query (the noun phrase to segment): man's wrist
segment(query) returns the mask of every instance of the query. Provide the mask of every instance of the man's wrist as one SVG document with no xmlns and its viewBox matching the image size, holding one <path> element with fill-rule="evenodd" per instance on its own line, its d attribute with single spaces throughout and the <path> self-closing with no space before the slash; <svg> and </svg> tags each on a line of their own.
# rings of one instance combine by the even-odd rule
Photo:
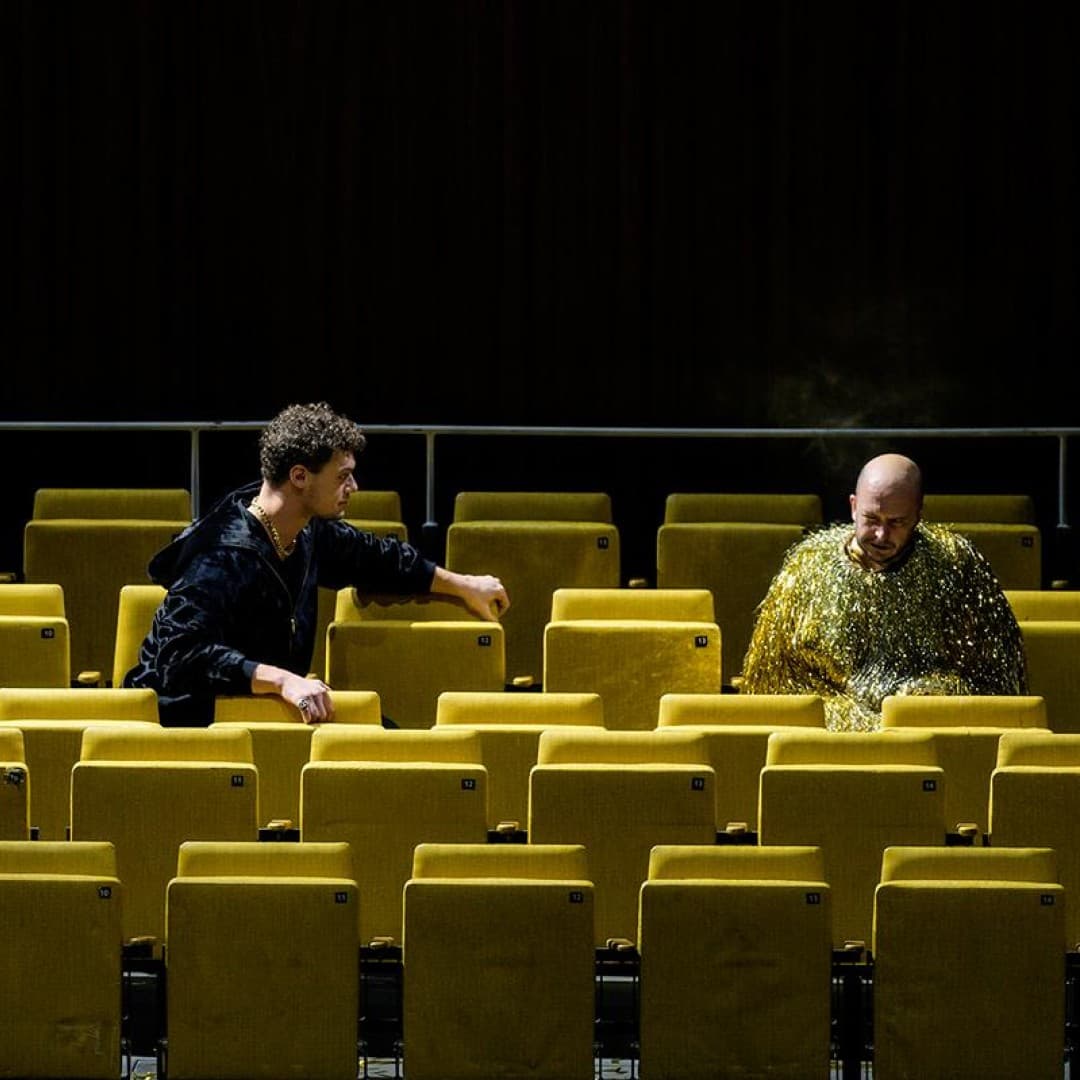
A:
<svg viewBox="0 0 1080 1080">
<path fill-rule="evenodd" d="M 266 664 L 256 664 L 251 676 L 251 689 L 254 694 L 281 694 L 285 680 L 289 673 L 280 668 Z"/>
<path fill-rule="evenodd" d="M 437 565 L 433 578 L 431 589 L 432 593 L 455 596 L 461 596 L 463 580 L 460 575 Z"/>
</svg>

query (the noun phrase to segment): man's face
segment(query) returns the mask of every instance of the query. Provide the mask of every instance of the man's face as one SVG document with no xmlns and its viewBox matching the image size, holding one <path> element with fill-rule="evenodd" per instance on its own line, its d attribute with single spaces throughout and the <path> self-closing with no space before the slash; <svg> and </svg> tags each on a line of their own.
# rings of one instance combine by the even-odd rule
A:
<svg viewBox="0 0 1080 1080">
<path fill-rule="evenodd" d="M 920 518 L 921 507 L 917 492 L 907 485 L 901 485 L 883 489 L 871 486 L 860 487 L 850 498 L 857 543 L 868 561 L 878 566 L 886 566 L 905 549 Z"/>
<path fill-rule="evenodd" d="M 306 471 L 307 482 L 303 489 L 305 507 L 312 517 L 331 518 L 341 518 L 346 510 L 350 494 L 358 489 L 353 473 L 356 460 L 351 452 L 336 450 L 330 460 L 316 472 Z"/>
</svg>

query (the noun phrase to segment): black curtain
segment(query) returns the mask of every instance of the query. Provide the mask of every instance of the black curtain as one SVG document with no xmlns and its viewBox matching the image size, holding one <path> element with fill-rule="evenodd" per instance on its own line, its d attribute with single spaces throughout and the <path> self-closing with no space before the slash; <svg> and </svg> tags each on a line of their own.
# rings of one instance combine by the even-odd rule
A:
<svg viewBox="0 0 1080 1080">
<path fill-rule="evenodd" d="M 1077 344 L 1077 10 L 1074 5 L 1002 3 L 729 2 L 344 2 L 74 3 L 10 0 L 0 8 L 0 170 L 4 207 L 0 286 L 5 418 L 266 418 L 287 401 L 324 397 L 366 422 L 682 424 L 1075 424 L 1071 384 Z"/>
</svg>

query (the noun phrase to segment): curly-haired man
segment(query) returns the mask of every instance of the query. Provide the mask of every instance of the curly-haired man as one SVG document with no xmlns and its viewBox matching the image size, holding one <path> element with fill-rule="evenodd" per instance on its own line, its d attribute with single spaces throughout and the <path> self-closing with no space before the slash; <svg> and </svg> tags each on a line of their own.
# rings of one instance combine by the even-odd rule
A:
<svg viewBox="0 0 1080 1080">
<path fill-rule="evenodd" d="M 154 557 L 149 567 L 151 579 L 169 589 L 140 651 L 138 664 L 125 676 L 124 685 L 156 689 L 162 723 L 171 726 L 205 726 L 211 722 L 216 694 L 277 694 L 300 709 L 307 722 L 333 719 L 332 694 L 324 682 L 307 676 L 313 650 L 319 586 L 335 589 L 351 587 L 378 594 L 441 594 L 458 600 L 479 617 L 496 621 L 510 604 L 505 589 L 495 576 L 456 574 L 432 563 L 411 546 L 393 539 L 379 539 L 340 520 L 357 485 L 352 472 L 366 440 L 355 424 L 323 403 L 289 405 L 263 430 L 260 440 L 261 481 L 231 493 Z"/>
</svg>

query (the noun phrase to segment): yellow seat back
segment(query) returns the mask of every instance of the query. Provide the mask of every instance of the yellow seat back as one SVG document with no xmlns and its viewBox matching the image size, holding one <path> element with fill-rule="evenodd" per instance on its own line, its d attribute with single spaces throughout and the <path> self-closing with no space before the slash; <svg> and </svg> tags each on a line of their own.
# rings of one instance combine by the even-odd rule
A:
<svg viewBox="0 0 1080 1080">
<path fill-rule="evenodd" d="M 41 720 L 100 721 L 117 722 L 130 720 L 158 723 L 157 694 L 148 689 L 23 688 L 0 688 L 0 720 L 7 721 Z"/>
<path fill-rule="evenodd" d="M 923 516 L 927 521 L 942 522 L 980 522 L 1018 524 L 1035 524 L 1036 520 L 1033 500 L 1029 495 L 1017 494 L 935 494 L 925 494 L 923 504 Z"/>
<path fill-rule="evenodd" d="M 452 762 L 481 764 L 482 760 L 481 744 L 476 734 L 466 729 L 459 730 L 443 729 L 411 731 L 361 727 L 342 728 L 322 725 L 313 735 L 310 761 Z"/>
<path fill-rule="evenodd" d="M 1061 1032 L 1065 1013 L 1065 982 L 1062 977 L 1065 892 L 1054 876 L 1051 851 L 1007 852 L 976 849 L 886 851 L 882 882 L 875 893 L 874 938 L 874 1078 L 969 1076 L 1053 1076 L 1062 1070 Z"/>
<path fill-rule="evenodd" d="M 647 875 L 650 850 L 657 844 L 707 844 L 715 841 L 713 770 L 704 764 L 550 764 L 540 763 L 531 772 L 528 834 L 531 844 L 583 844 L 588 853 L 590 873 L 596 892 L 596 942 L 601 945 L 609 938 L 637 939 L 638 892 Z"/>
<path fill-rule="evenodd" d="M 255 1076 L 352 1076 L 357 1066 L 356 1025 L 359 1008 L 359 977 L 357 959 L 357 888 L 347 845 L 247 843 L 181 844 L 177 875 L 167 884 L 168 1046 L 170 1075 L 239 1079 Z M 265 1023 L 267 1003 L 289 999 L 288 1023 Z"/>
<path fill-rule="evenodd" d="M 483 878 L 541 880 L 589 880 L 588 855 L 583 845 L 495 844 L 420 844 L 415 848 L 412 875 L 414 879 L 434 878 L 473 879 Z"/>
<path fill-rule="evenodd" d="M 43 488 L 34 492 L 33 519 L 115 519 L 191 520 L 191 495 L 184 489 L 76 488 Z"/>
<path fill-rule="evenodd" d="M 121 587 L 118 601 L 117 622 L 112 671 L 112 684 L 115 689 L 121 687 L 125 676 L 138 662 L 140 648 L 150 630 L 157 610 L 166 595 L 164 587 L 152 584 L 132 584 Z"/>
<path fill-rule="evenodd" d="M 709 763 L 716 773 L 716 823 L 718 830 L 756 830 L 758 817 L 759 775 L 766 762 L 769 738 L 773 732 L 825 728 L 824 701 L 816 695 L 665 694 L 661 699 L 658 728 L 660 732 L 694 731 L 706 739 Z"/>
<path fill-rule="evenodd" d="M 1067 733 L 1080 732 L 1080 621 L 1040 619 L 1020 621 L 1028 672 L 1028 692 L 1045 698 L 1049 728 L 1056 732 Z"/>
<path fill-rule="evenodd" d="M 65 614 L 63 588 L 56 584 L 1 584 L 0 589 L 0 615 L 24 615 L 49 616 L 63 618 Z"/>
<path fill-rule="evenodd" d="M 892 765 L 934 766 L 938 763 L 934 733 L 920 731 L 836 732 L 808 730 L 795 732 L 779 732 L 770 736 L 767 761 L 768 765 L 785 765 L 824 764 L 857 766 Z"/>
<path fill-rule="evenodd" d="M 582 620 L 615 620 L 676 621 L 712 623 L 714 619 L 713 598 L 707 589 L 606 589 L 560 588 L 555 591 L 552 597 L 550 622 Z"/>
<path fill-rule="evenodd" d="M 605 731 L 580 728 L 554 729 L 542 732 L 539 745 L 538 764 L 709 764 L 709 757 L 704 736 L 694 731 L 665 732 L 649 731 Z"/>
<path fill-rule="evenodd" d="M 115 844 L 120 875 L 126 886 L 123 925 L 125 938 L 137 936 L 163 937 L 165 928 L 165 894 L 167 884 L 175 872 L 179 845 L 186 840 L 256 840 L 258 816 L 257 770 L 251 763 L 251 739 L 247 730 L 167 729 L 128 725 L 91 727 L 83 733 L 82 757 L 71 772 L 71 837 L 78 840 L 110 840 Z"/>
<path fill-rule="evenodd" d="M 585 1080 L 593 1078 L 594 951 L 593 946 L 593 890 L 583 849 L 537 845 L 421 845 L 416 850 L 413 875 L 404 889 L 404 952 L 407 975 L 404 988 L 405 1071 L 412 1080 L 533 1076 Z"/>
<path fill-rule="evenodd" d="M 1071 621 L 1080 620 L 1080 590 L 1006 589 L 1005 595 L 1018 621 Z"/>
<path fill-rule="evenodd" d="M 373 690 L 379 695 L 383 712 L 393 725 L 402 728 L 429 728 L 434 725 L 438 695 L 445 690 L 473 690 L 498 691 L 505 687 L 505 632 L 499 623 L 482 622 L 467 616 L 456 616 L 460 621 L 366 620 L 358 622 L 332 622 L 327 633 L 327 682 L 336 690 Z"/>
<path fill-rule="evenodd" d="M 665 504 L 664 524 L 685 523 L 736 522 L 768 524 L 820 525 L 823 520 L 821 498 L 815 494 L 733 493 L 674 493 L 667 496 Z"/>
<path fill-rule="evenodd" d="M 519 693 L 469 693 L 447 692 L 439 696 L 435 727 L 455 729 L 466 727 L 475 732 L 480 741 L 482 758 L 488 773 L 488 809 L 490 826 L 513 822 L 523 829 L 528 814 L 529 773 L 538 760 L 540 737 L 545 728 L 575 726 L 603 729 L 602 701 L 597 694 Z"/>
<path fill-rule="evenodd" d="M 120 591 L 127 584 L 151 584 L 147 567 L 154 555 L 165 546 L 191 521 L 189 516 L 165 519 L 52 518 L 28 520 L 24 529 L 24 567 L 27 582 L 57 582 L 64 590 L 65 606 L 71 629 L 71 676 L 92 670 L 107 678 L 114 668 Z"/>
<path fill-rule="evenodd" d="M 455 496 L 453 523 L 491 520 L 599 522 L 608 523 L 612 521 L 611 498 L 606 493 L 572 492 L 500 492 L 462 491 Z"/>
<path fill-rule="evenodd" d="M 121 1073 L 121 907 L 124 897 L 110 845 L 21 841 L 0 843 L 0 908 L 3 912 L 5 944 L 0 953 L 0 1040 L 5 1075 L 29 1078 L 77 1077 L 110 1080 Z"/>
<path fill-rule="evenodd" d="M 758 842 L 763 845 L 812 845 L 821 847 L 832 892 L 834 944 L 841 945 L 848 941 L 870 942 L 872 927 L 873 897 L 880 873 L 883 850 L 890 845 L 945 845 L 944 772 L 936 766 L 913 764 L 775 764 L 771 762 L 761 772 Z M 784 736 L 771 736 L 770 755 L 773 741 Z"/>
<path fill-rule="evenodd" d="M 347 843 L 277 843 L 209 841 L 188 841 L 180 845 L 176 877 L 193 877 L 352 878 L 354 874 L 352 852 Z"/>
<path fill-rule="evenodd" d="M 611 523 L 591 521 L 480 520 L 453 523 L 447 531 L 446 562 L 448 569 L 464 573 L 492 573 L 501 579 L 513 602 L 501 620 L 507 635 L 507 668 L 510 678 L 530 677 L 537 683 L 542 673 L 544 628 L 550 613 L 553 592 L 560 587 L 618 587 L 620 580 L 620 547 L 618 530 Z"/>
<path fill-rule="evenodd" d="M 648 877 L 640 891 L 639 943 L 641 952 L 640 1055 L 642 1075 L 702 1079 L 731 1075 L 814 1077 L 824 1080 L 829 1074 L 831 926 L 830 921 L 831 890 L 824 879 L 822 857 L 814 848 L 716 847 L 654 847 Z"/>
<path fill-rule="evenodd" d="M 303 842 L 343 841 L 350 844 L 358 871 L 360 936 L 364 943 L 380 937 L 402 940 L 402 891 L 411 874 L 414 850 L 419 843 L 484 843 L 487 838 L 486 772 L 483 766 L 454 760 L 344 760 L 319 757 L 304 766 L 301 782 L 301 829 Z M 426 755 L 435 754 L 436 739 L 423 750 Z M 376 751 L 371 744 L 355 752 L 370 755 Z M 331 732 L 324 728 L 313 742 L 313 754 L 317 752 L 318 737 Z M 390 732 L 393 736 L 425 733 Z"/>
</svg>

